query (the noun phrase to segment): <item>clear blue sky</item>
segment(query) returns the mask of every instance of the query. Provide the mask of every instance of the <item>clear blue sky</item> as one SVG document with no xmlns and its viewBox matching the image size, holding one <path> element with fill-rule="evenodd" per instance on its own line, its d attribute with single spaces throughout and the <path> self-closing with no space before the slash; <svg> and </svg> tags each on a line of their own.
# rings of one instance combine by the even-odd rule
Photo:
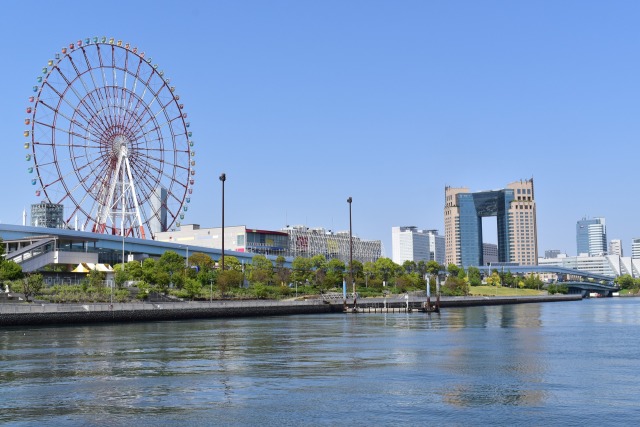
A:
<svg viewBox="0 0 640 427">
<path fill-rule="evenodd" d="M 443 230 L 444 186 L 467 186 L 473 191 L 501 188 L 512 181 L 534 177 L 537 204 L 539 249 L 559 249 L 575 255 L 575 223 L 582 217 L 606 216 L 609 239 L 620 238 L 628 255 L 631 237 L 640 237 L 637 167 L 640 150 L 640 2 L 634 1 L 225 1 L 130 1 L 122 3 L 62 1 L 3 2 L 0 35 L 2 41 L 0 115 L 2 194 L 0 222 L 21 223 L 22 209 L 37 201 L 26 170 L 22 134 L 28 95 L 41 68 L 63 46 L 84 37 L 107 35 L 137 45 L 159 63 L 174 84 L 189 115 L 197 151 L 197 180 L 186 223 L 220 226 L 220 172 L 226 172 L 225 224 L 270 229 L 299 224 L 336 230 L 349 229 L 347 197 L 353 196 L 353 230 L 361 239 L 382 239 L 387 257 L 391 255 L 391 226 L 408 225 Z"/>
</svg>

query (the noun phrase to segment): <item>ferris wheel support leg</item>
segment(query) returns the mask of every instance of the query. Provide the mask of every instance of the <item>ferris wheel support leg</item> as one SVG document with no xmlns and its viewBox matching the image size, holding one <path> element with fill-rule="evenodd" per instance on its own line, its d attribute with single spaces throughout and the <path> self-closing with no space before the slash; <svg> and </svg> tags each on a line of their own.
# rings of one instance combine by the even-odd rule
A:
<svg viewBox="0 0 640 427">
<path fill-rule="evenodd" d="M 141 238 L 145 239 L 145 236 L 142 219 L 141 218 L 140 209 L 135 186 L 131 171 L 130 165 L 128 157 L 124 156 L 125 165 L 128 177 L 135 208 L 135 213 L 137 218 L 138 224 L 140 231 Z"/>
<path fill-rule="evenodd" d="M 118 176 L 122 165 L 122 161 L 123 155 L 121 154 L 118 158 L 115 170 L 114 177 L 111 181 L 107 198 L 103 206 L 102 211 L 98 216 L 98 225 L 101 233 L 103 233 L 106 227 L 107 219 L 111 216 L 112 207 L 114 204 L 114 195 L 117 183 L 117 179 L 114 178 Z"/>
</svg>

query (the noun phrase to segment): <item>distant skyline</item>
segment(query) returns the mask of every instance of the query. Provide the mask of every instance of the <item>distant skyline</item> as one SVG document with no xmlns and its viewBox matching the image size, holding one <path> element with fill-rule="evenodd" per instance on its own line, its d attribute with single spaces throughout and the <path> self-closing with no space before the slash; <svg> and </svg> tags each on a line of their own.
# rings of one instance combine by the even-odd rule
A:
<svg viewBox="0 0 640 427">
<path fill-rule="evenodd" d="M 633 1 L 538 1 L 534 2 L 478 1 L 273 1 L 209 2 L 129 1 L 124 9 L 97 3 L 35 1 L 4 4 L 0 35 L 4 42 L 0 75 L 4 84 L 0 104 L 3 184 L 0 222 L 22 224 L 22 210 L 39 201 L 26 170 L 23 132 L 26 102 L 38 73 L 61 47 L 82 38 L 104 35 L 132 43 L 152 56 L 168 75 L 184 103 L 196 144 L 196 186 L 184 222 L 213 227 L 221 225 L 221 190 L 218 176 L 225 171 L 225 224 L 276 230 L 295 224 L 338 230 L 349 230 L 348 197 L 352 196 L 353 233 L 365 240 L 383 240 L 384 256 L 391 257 L 391 227 L 411 225 L 444 233 L 444 186 L 466 186 L 473 192 L 499 188 L 506 183 L 534 177 L 537 211 L 539 256 L 549 249 L 576 254 L 575 224 L 581 218 L 605 217 L 608 239 L 621 239 L 624 253 L 630 253 L 631 239 L 640 236 L 638 185 L 634 180 L 640 142 L 640 30 L 640 3 Z M 486 242 L 495 243 L 496 237 L 487 236 Z"/>
</svg>

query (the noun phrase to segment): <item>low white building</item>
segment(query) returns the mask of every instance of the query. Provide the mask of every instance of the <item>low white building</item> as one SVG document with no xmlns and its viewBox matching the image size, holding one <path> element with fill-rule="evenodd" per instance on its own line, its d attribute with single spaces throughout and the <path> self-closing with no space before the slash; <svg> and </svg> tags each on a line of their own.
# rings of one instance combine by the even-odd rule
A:
<svg viewBox="0 0 640 427">
<path fill-rule="evenodd" d="M 631 257 L 623 257 L 616 255 L 590 256 L 585 255 L 573 256 L 568 256 L 561 254 L 556 258 L 539 258 L 538 263 L 539 266 L 555 266 L 586 271 L 593 273 L 616 277 L 628 274 L 635 278 L 640 277 L 640 259 L 634 259 Z"/>
<path fill-rule="evenodd" d="M 439 236 L 437 230 L 423 230 L 413 226 L 400 226 L 398 227 L 392 227 L 392 259 L 394 263 L 401 265 L 406 261 L 414 261 L 414 262 L 434 260 L 441 264 L 444 264 L 445 258 L 444 253 L 445 245 L 444 236 Z"/>
</svg>

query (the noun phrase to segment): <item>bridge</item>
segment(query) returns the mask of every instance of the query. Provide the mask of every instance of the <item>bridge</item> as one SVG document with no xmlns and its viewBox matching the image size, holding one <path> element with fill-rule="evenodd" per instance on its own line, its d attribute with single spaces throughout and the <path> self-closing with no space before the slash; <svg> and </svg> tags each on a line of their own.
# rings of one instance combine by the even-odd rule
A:
<svg viewBox="0 0 640 427">
<path fill-rule="evenodd" d="M 505 272 L 510 272 L 513 274 L 538 274 L 547 273 L 556 274 L 558 278 L 557 284 L 567 286 L 570 294 L 580 294 L 585 297 L 592 293 L 596 293 L 601 296 L 607 297 L 612 296 L 613 292 L 617 292 L 621 289 L 614 282 L 614 277 L 586 271 L 556 266 L 530 266 L 495 265 L 491 266 L 484 266 L 478 267 L 481 273 L 488 274 L 495 270 L 500 273 Z"/>
<path fill-rule="evenodd" d="M 584 298 L 592 294 L 598 294 L 598 296 L 607 297 L 612 296 L 614 292 L 618 292 L 620 289 L 617 285 L 602 284 L 591 282 L 582 282 L 571 281 L 567 282 L 559 282 L 558 284 L 567 286 L 570 294 L 581 294 Z"/>
</svg>

